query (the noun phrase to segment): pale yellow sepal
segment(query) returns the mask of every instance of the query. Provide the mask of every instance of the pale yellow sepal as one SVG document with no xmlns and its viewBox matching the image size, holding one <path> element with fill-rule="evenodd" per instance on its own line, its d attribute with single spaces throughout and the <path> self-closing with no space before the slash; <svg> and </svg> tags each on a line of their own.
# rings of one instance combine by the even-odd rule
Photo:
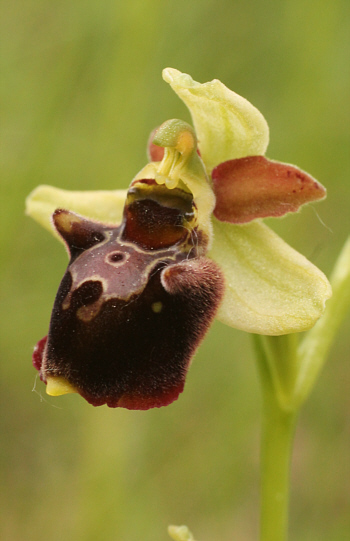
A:
<svg viewBox="0 0 350 541">
<path fill-rule="evenodd" d="M 192 534 L 191 533 L 187 527 L 188 526 L 176 526 L 172 525 L 168 527 L 168 532 L 171 538 L 175 541 L 195 541 Z"/>
<path fill-rule="evenodd" d="M 59 239 L 62 240 L 54 228 L 51 219 L 53 212 L 58 208 L 63 208 L 82 215 L 88 218 L 114 224 L 120 223 L 122 217 L 123 209 L 126 197 L 126 190 L 102 191 L 74 191 L 64 190 L 45 185 L 40 185 L 26 198 L 26 214 L 30 216 Z"/>
<path fill-rule="evenodd" d="M 263 155 L 267 148 L 269 140 L 269 131 L 267 123 L 262 114 L 247 100 L 227 88 L 224 84 L 217 80 L 201 84 L 193 80 L 190 76 L 172 68 L 166 68 L 163 72 L 163 79 L 170 84 L 172 88 L 184 102 L 190 110 L 199 144 L 201 156 L 207 168 L 208 174 L 218 164 L 228 160 L 255 155 Z"/>
<path fill-rule="evenodd" d="M 51 396 L 58 396 L 66 394 L 74 393 L 78 392 L 75 387 L 70 384 L 66 379 L 60 376 L 48 376 L 47 378 L 46 393 Z"/>
<path fill-rule="evenodd" d="M 252 333 L 271 335 L 278 335 L 304 331 L 312 327 L 325 310 L 325 302 L 332 294 L 330 285 L 325 275 L 304 257 L 288 245 L 269 228 L 261 222 L 255 222 L 245 225 L 234 225 L 220 222 L 213 218 L 214 228 L 214 244 L 208 256 L 218 263 L 225 276 L 225 294 L 217 315 L 218 319 L 228 325 Z"/>
</svg>

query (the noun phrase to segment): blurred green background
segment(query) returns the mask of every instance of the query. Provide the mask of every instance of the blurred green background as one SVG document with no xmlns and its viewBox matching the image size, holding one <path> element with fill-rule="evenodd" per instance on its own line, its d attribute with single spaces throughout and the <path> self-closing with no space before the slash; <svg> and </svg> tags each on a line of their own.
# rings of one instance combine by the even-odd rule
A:
<svg viewBox="0 0 350 541">
<path fill-rule="evenodd" d="M 162 67 L 170 66 L 191 74 L 200 83 L 217 78 L 258 107 L 269 122 L 272 137 L 267 156 L 301 166 L 328 187 L 328 200 L 270 225 L 328 275 L 350 229 L 349 150 L 350 102 L 350 4 L 348 0 L 180 0 L 176 2 L 155 0 L 13 0 L 2 5 L 1 56 L 2 113 L 1 248 L 1 508 L 0 533 L 5 540 L 166 541 L 166 525 L 187 523 L 199 541 L 257 540 L 258 525 L 260 396 L 250 337 L 216 322 L 195 358 L 183 396 L 170 407 L 144 412 L 93 408 L 76 395 L 48 398 L 30 363 L 34 344 L 47 333 L 52 301 L 68 260 L 63 248 L 24 214 L 24 197 L 40 182 L 70 189 L 109 189 L 126 187 L 135 173 L 145 164 L 145 145 L 151 129 L 170 117 L 190 118 L 185 107 L 161 78 Z M 292 474 L 291 541 L 346 540 L 349 526 L 349 339 L 348 318 L 313 393 L 302 413 L 296 436 Z"/>
</svg>

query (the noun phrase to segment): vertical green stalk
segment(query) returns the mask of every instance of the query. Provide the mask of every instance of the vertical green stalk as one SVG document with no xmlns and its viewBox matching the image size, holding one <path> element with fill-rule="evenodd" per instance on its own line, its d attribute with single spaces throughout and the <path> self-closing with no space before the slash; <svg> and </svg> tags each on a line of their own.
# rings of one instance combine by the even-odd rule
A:
<svg viewBox="0 0 350 541">
<path fill-rule="evenodd" d="M 287 537 L 289 496 L 289 485 L 291 454 L 296 421 L 296 413 L 282 410 L 277 402 L 269 394 L 264 392 L 261 449 L 261 533 L 260 537 L 261 541 L 285 541 Z"/>
<path fill-rule="evenodd" d="M 260 518 L 261 526 L 260 541 L 285 541 L 287 537 L 288 523 L 289 489 L 291 455 L 297 416 L 297 412 L 286 405 L 286 394 L 289 386 L 282 375 L 286 370 L 285 363 L 290 364 L 291 352 L 287 349 L 295 350 L 295 343 L 287 336 L 285 340 L 285 345 L 283 349 L 283 337 L 265 337 L 257 335 L 253 335 L 262 390 L 263 403 L 262 414 L 261 457 L 261 514 Z M 279 357 L 279 372 L 274 371 L 273 366 L 276 357 Z M 292 379 L 293 369 L 290 374 Z M 285 350 L 285 356 L 281 353 Z"/>
</svg>

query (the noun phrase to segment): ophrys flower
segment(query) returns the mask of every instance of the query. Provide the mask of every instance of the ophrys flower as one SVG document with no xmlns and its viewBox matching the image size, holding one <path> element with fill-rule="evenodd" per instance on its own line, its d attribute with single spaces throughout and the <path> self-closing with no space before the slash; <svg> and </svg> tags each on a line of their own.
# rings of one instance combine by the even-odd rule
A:
<svg viewBox="0 0 350 541">
<path fill-rule="evenodd" d="M 268 143 L 268 129 L 265 119 L 251 104 L 216 81 L 202 85 L 176 70 L 166 69 L 163 76 L 190 108 L 195 129 L 180 120 L 169 120 L 156 130 L 149 148 L 151 162 L 136 175 L 127 191 L 69 192 L 46 186 L 38 187 L 27 199 L 27 212 L 67 244 L 70 262 L 57 294 L 47 339 L 40 341 L 34 353 L 34 362 L 51 395 L 78 392 L 94 405 L 105 404 L 139 410 L 165 405 L 175 400 L 183 389 L 187 370 L 195 350 L 215 316 L 225 323 L 249 332 L 274 335 L 300 331 L 310 328 L 323 312 L 325 301 L 331 294 L 329 284 L 323 273 L 285 243 L 259 220 L 267 216 L 280 216 L 297 209 L 303 204 L 326 196 L 324 188 L 310 176 L 293 166 L 270 161 L 263 157 Z"/>
</svg>

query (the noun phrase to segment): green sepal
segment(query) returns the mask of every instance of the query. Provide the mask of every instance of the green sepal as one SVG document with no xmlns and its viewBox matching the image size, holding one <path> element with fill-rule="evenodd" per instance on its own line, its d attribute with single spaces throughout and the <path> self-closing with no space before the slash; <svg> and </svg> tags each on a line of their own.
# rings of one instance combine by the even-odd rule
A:
<svg viewBox="0 0 350 541">
<path fill-rule="evenodd" d="M 52 223 L 52 214 L 58 208 L 70 210 L 91 219 L 97 220 L 106 223 L 116 224 L 121 222 L 124 205 L 126 198 L 126 190 L 100 191 L 72 191 L 60 189 L 46 185 L 41 185 L 29 194 L 26 200 L 26 214 L 35 220 L 57 238 L 62 241 Z"/>
<path fill-rule="evenodd" d="M 164 79 L 184 102 L 190 110 L 199 144 L 200 153 L 209 174 L 216 165 L 229 160 L 248 156 L 264 154 L 269 143 L 269 130 L 266 120 L 260 112 L 244 98 L 230 90 L 218 80 L 201 84 L 193 80 L 190 76 L 172 68 L 168 68 L 162 71 Z"/>
<path fill-rule="evenodd" d="M 312 327 L 325 310 L 325 302 L 331 295 L 331 287 L 325 275 L 304 257 L 288 245 L 269 228 L 261 222 L 254 222 L 244 225 L 232 225 L 213 219 L 214 227 L 214 241 L 209 256 L 218 263 L 225 275 L 225 295 L 217 315 L 219 320 L 233 327 L 252 333 L 271 335 L 278 335 L 304 331 Z"/>
</svg>

